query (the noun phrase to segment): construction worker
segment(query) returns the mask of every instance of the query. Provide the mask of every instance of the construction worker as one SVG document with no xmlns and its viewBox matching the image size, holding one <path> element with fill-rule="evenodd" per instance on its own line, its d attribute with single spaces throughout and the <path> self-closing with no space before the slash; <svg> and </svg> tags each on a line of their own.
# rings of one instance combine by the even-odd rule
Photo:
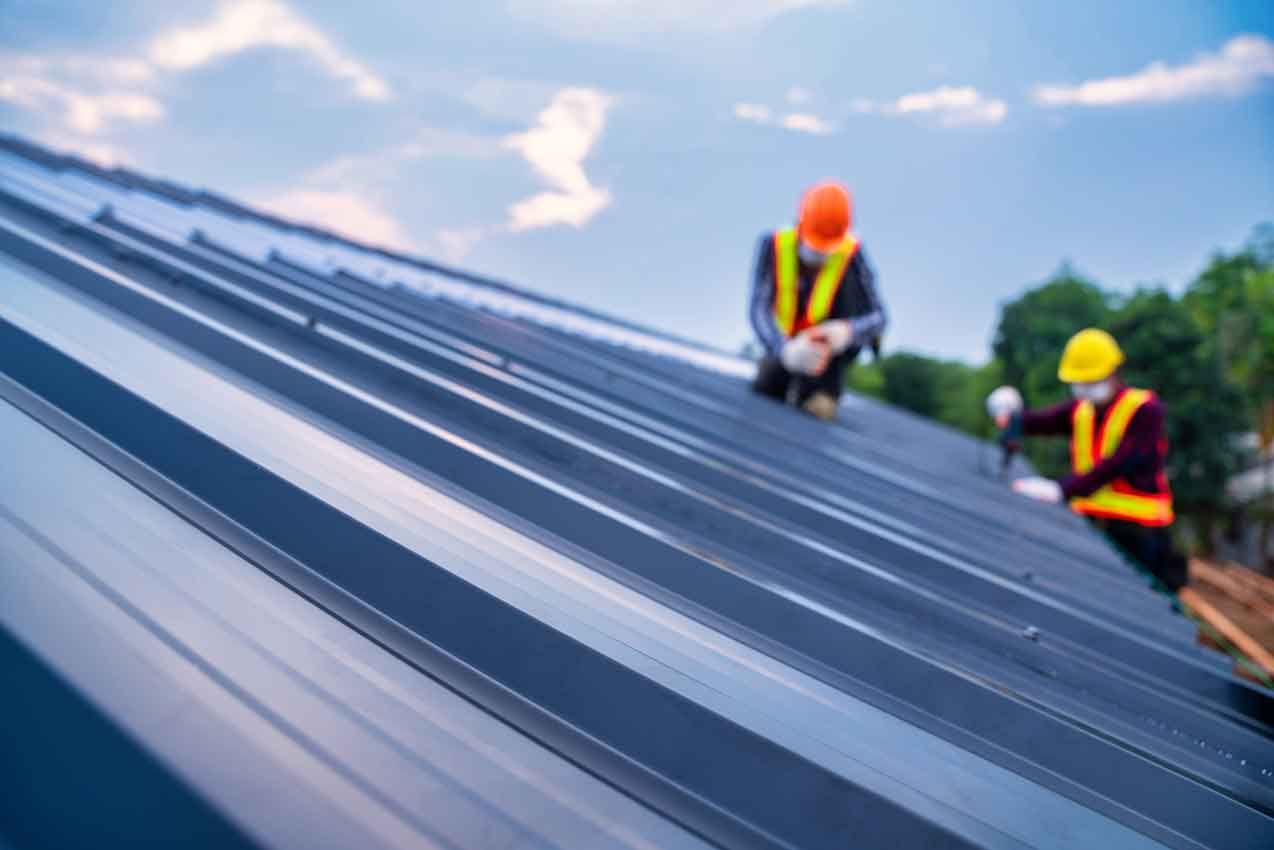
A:
<svg viewBox="0 0 1274 850">
<path fill-rule="evenodd" d="M 1125 358 L 1115 339 L 1103 330 L 1088 328 L 1073 336 L 1064 349 L 1058 372 L 1059 380 L 1070 385 L 1073 400 L 1041 410 L 1014 410 L 1003 393 L 997 406 L 991 397 L 987 402 L 1005 440 L 1025 435 L 1070 435 L 1072 473 L 1060 482 L 1040 477 L 1027 477 L 1013 481 L 1014 492 L 1047 503 L 1068 502 L 1072 510 L 1093 520 L 1125 554 L 1146 569 L 1173 594 L 1187 582 L 1187 561 L 1173 546 L 1170 529 L 1174 519 L 1172 496 L 1165 472 L 1166 446 L 1164 406 L 1153 392 L 1125 385 L 1118 372 Z"/>
<path fill-rule="evenodd" d="M 852 206 L 849 191 L 840 183 L 824 182 L 809 189 L 802 198 L 796 225 L 763 235 L 757 251 L 750 309 L 751 323 L 765 349 L 753 386 L 756 393 L 790 403 L 823 420 L 834 419 L 847 372 L 863 347 L 877 345 L 887 320 L 875 288 L 873 276 L 858 238 L 851 234 Z"/>
</svg>

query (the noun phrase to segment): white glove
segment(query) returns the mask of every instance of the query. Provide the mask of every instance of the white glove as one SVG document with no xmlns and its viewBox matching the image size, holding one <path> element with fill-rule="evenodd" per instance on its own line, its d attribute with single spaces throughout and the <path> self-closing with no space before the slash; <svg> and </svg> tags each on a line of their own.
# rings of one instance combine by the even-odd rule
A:
<svg viewBox="0 0 1274 850">
<path fill-rule="evenodd" d="M 810 331 L 805 330 L 787 342 L 781 351 L 780 358 L 783 365 L 789 372 L 803 375 L 814 376 L 820 375 L 825 369 L 830 356 L 827 344 L 810 336 Z"/>
<path fill-rule="evenodd" d="M 854 337 L 854 328 L 849 320 L 828 320 L 814 327 L 811 331 L 820 336 L 825 340 L 833 355 L 838 355 L 846 350 L 852 342 Z"/>
<path fill-rule="evenodd" d="M 1059 503 L 1062 498 L 1062 490 L 1060 484 L 1053 480 L 1041 477 L 1029 477 L 1015 480 L 1012 484 L 1013 491 L 1019 494 L 1038 501 L 1053 504 Z"/>
<path fill-rule="evenodd" d="M 1023 406 L 1023 400 L 1018 390 L 1011 386 L 1001 386 L 992 392 L 986 399 L 986 410 L 998 428 L 1003 429 L 1009 425 L 1013 415 L 1022 410 Z"/>
<path fill-rule="evenodd" d="M 1011 386 L 1006 385 L 996 389 L 986 398 L 986 406 L 988 413 L 992 418 L 996 418 L 1003 413 L 1011 414 L 1021 410 L 1023 406 L 1023 400 L 1018 390 Z"/>
</svg>

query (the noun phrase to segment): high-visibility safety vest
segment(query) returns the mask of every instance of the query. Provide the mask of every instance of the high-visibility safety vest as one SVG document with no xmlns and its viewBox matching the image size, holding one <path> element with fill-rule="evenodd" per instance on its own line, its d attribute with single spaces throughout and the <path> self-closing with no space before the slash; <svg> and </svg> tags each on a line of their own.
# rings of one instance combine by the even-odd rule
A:
<svg viewBox="0 0 1274 850">
<path fill-rule="evenodd" d="M 799 277 L 798 237 L 796 227 L 776 231 L 774 238 L 775 285 L 774 314 L 778 327 L 787 338 L 825 320 L 829 314 L 850 263 L 858 248 L 858 241 L 851 235 L 830 255 L 817 276 L 803 314 L 798 315 Z"/>
<path fill-rule="evenodd" d="M 1076 474 L 1086 474 L 1098 463 L 1116 452 L 1134 415 L 1144 405 L 1154 399 L 1153 392 L 1137 389 L 1124 389 L 1112 404 L 1098 430 L 1096 426 L 1096 411 L 1093 402 L 1083 400 L 1075 405 L 1072 415 L 1072 468 Z M 1143 525 L 1160 527 L 1170 525 L 1174 519 L 1172 497 L 1166 476 L 1160 471 L 1157 483 L 1157 492 L 1146 492 L 1133 488 L 1125 479 L 1117 479 L 1089 496 L 1072 499 L 1070 503 L 1073 510 L 1084 515 L 1130 521 Z"/>
</svg>

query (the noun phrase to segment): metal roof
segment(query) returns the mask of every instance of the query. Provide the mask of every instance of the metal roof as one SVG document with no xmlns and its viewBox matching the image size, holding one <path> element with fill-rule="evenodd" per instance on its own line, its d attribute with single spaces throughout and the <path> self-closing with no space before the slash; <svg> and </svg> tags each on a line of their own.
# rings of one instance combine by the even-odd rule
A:
<svg viewBox="0 0 1274 850">
<path fill-rule="evenodd" d="M 0 143 L 0 516 L 0 649 L 27 697 L 4 706 L 6 728 L 29 730 L 0 746 L 6 781 L 0 833 L 17 845 L 168 844 L 281 847 L 1274 847 L 1273 702 L 1195 644 L 1193 629 L 1077 517 L 1018 499 L 978 469 L 987 446 L 866 398 L 846 397 L 839 422 L 826 425 L 751 396 L 741 360 L 547 299 L 268 217 L 214 195 L 64 157 L 11 138 Z M 168 816 L 129 817 L 138 797 L 169 795 Z"/>
</svg>

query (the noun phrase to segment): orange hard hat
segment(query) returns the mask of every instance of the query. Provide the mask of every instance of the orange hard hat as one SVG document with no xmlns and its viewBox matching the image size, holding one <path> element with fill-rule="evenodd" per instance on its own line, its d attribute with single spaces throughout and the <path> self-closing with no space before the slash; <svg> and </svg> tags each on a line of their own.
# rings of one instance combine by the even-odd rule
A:
<svg viewBox="0 0 1274 850">
<path fill-rule="evenodd" d="M 845 239 L 849 232 L 852 220 L 852 204 L 849 190 L 840 183 L 828 181 L 815 185 L 806 192 L 801 201 L 798 222 L 798 234 L 802 242 L 817 251 L 828 253 L 836 249 Z"/>
</svg>

